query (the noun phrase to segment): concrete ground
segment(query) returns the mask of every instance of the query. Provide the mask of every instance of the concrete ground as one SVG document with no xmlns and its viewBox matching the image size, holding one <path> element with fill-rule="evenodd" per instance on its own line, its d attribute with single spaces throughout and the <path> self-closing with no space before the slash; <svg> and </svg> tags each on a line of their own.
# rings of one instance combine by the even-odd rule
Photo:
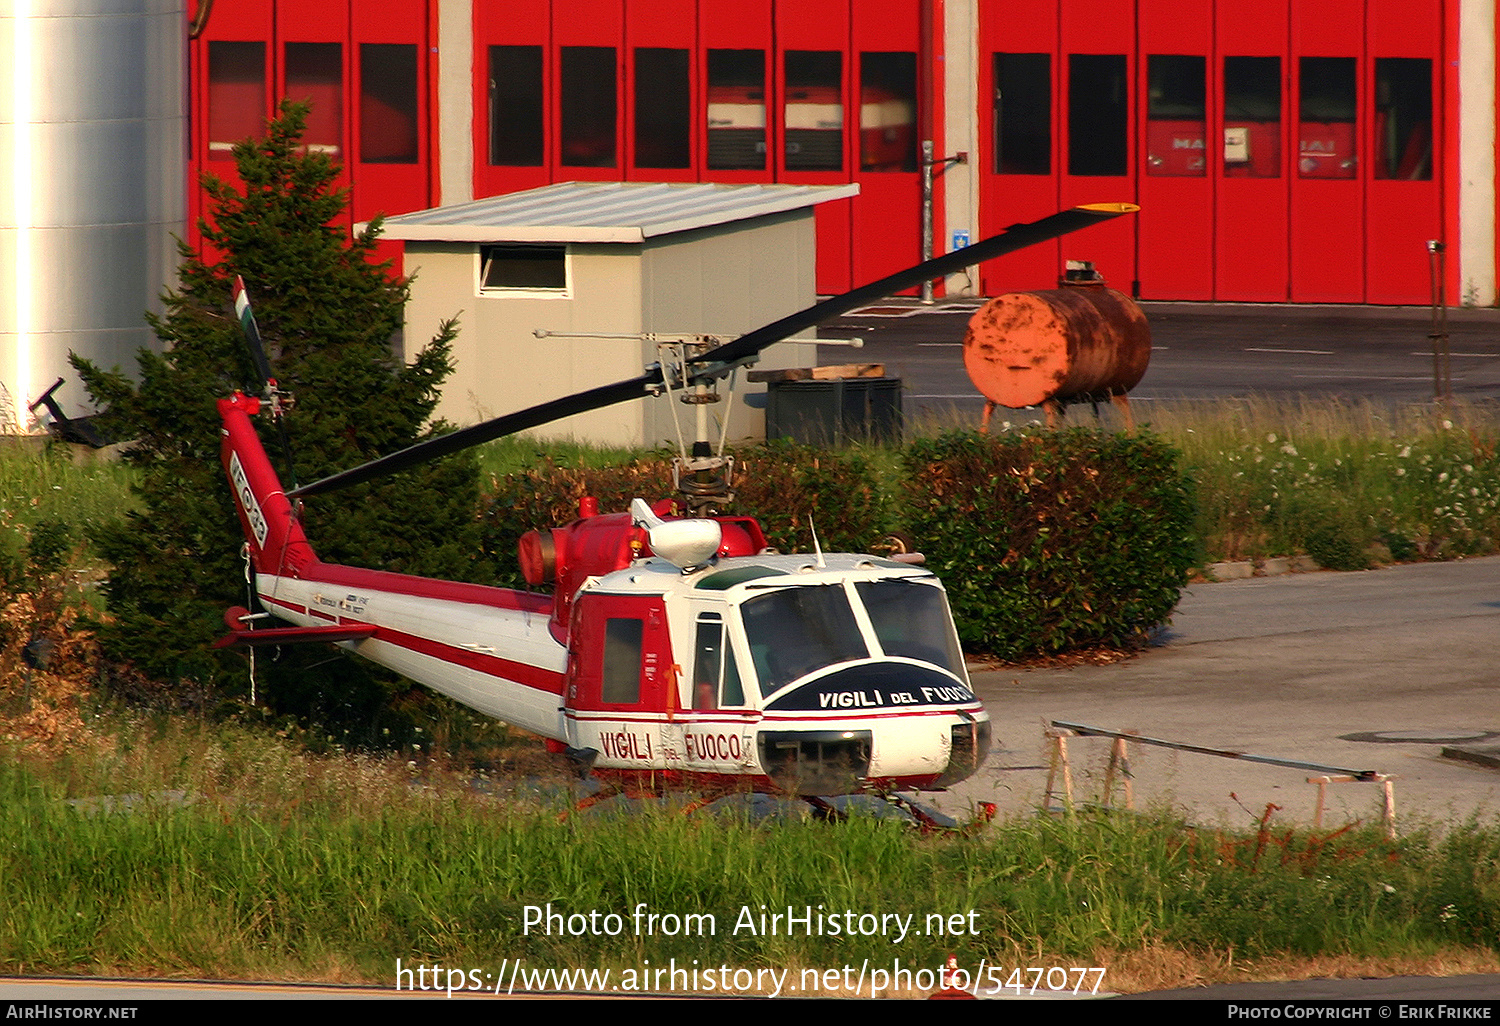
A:
<svg viewBox="0 0 1500 1026">
<path fill-rule="evenodd" d="M 959 813 L 974 801 L 995 801 L 1004 813 L 1027 813 L 1043 803 L 1049 752 L 1042 721 L 1058 719 L 1196 745 L 1393 775 L 1397 822 L 1402 829 L 1500 813 L 1500 770 L 1441 756 L 1444 744 L 1500 742 L 1500 689 L 1497 685 L 1497 643 L 1500 638 L 1500 562 L 1500 557 L 1439 564 L 1415 564 L 1359 573 L 1314 572 L 1192 586 L 1156 646 L 1120 664 L 986 669 L 973 673 L 974 686 L 993 717 L 995 745 L 982 771 L 937 803 L 946 812 Z M 1280 806 L 1274 822 L 1312 824 L 1318 794 L 1308 771 L 1131 744 L 1130 756 L 1136 805 L 1169 807 L 1197 822 L 1246 826 L 1258 820 L 1269 802 Z M 1111 741 L 1078 737 L 1068 741 L 1076 801 L 1098 802 Z M 1382 804 L 1379 784 L 1346 783 L 1329 786 L 1325 825 L 1379 819 Z"/>
</svg>

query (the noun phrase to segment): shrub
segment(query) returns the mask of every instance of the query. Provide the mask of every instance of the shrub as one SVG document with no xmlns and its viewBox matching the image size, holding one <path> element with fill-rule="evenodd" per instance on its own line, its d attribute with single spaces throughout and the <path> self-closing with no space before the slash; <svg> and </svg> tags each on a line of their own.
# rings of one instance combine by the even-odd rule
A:
<svg viewBox="0 0 1500 1026">
<path fill-rule="evenodd" d="M 1353 539 L 1348 531 L 1336 524 L 1328 523 L 1315 528 L 1308 533 L 1305 542 L 1306 551 L 1319 565 L 1329 569 L 1341 571 L 1353 571 L 1369 569 L 1369 558 L 1358 542 Z"/>
<path fill-rule="evenodd" d="M 907 525 L 947 587 L 964 648 L 1009 659 L 1088 646 L 1135 647 L 1170 616 L 1196 554 L 1190 532 L 1195 510 L 1189 483 L 1177 470 L 1177 451 L 1151 435 L 1131 436 L 1075 430 L 1061 433 L 955 434 L 916 442 L 907 450 Z"/>
<path fill-rule="evenodd" d="M 220 461 L 221 425 L 214 402 L 239 387 L 260 388 L 229 297 L 233 277 L 242 274 L 252 290 L 273 376 L 296 394 L 297 406 L 285 422 L 291 445 L 275 444 L 277 431 L 261 428 L 289 488 L 406 447 L 442 428 L 429 422 L 450 367 L 454 325 L 446 323 L 408 366 L 394 355 L 410 284 L 386 263 L 373 263 L 380 219 L 352 239 L 342 219 L 349 195 L 338 187 L 340 169 L 326 156 L 302 145 L 307 106 L 287 102 L 262 139 L 235 145 L 235 166 L 242 188 L 210 177 L 204 181 L 211 205 L 201 229 L 204 253 L 183 250 L 178 286 L 164 297 L 165 314 L 149 319 L 165 350 L 140 352 L 137 378 L 74 359 L 91 396 L 110 409 L 116 436 L 135 438 L 125 456 L 140 472 L 136 511 L 93 532 L 98 551 L 114 565 L 105 591 L 113 619 L 99 631 L 109 657 L 192 695 L 206 689 L 227 697 L 249 687 L 242 654 L 211 651 L 226 606 L 246 601 L 241 530 Z M 310 502 L 305 518 L 312 544 L 323 560 L 471 581 L 489 578 L 490 569 L 477 559 L 477 465 L 468 454 Z M 258 666 L 275 709 L 371 739 L 387 697 L 404 686 L 350 659 L 331 663 L 323 649 L 303 645 Z"/>
</svg>

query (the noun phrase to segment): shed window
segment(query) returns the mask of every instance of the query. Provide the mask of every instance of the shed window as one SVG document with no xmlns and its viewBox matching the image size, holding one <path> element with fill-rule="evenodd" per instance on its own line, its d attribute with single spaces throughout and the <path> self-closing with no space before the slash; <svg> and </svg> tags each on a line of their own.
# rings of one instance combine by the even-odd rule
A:
<svg viewBox="0 0 1500 1026">
<path fill-rule="evenodd" d="M 565 291 L 567 287 L 566 245 L 505 245 L 497 244 L 480 246 L 480 291 L 527 290 Z"/>
</svg>

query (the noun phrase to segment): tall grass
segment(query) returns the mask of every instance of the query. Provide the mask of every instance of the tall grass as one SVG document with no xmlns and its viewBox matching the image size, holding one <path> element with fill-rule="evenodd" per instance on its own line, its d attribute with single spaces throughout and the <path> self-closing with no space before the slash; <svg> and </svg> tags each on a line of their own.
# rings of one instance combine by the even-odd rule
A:
<svg viewBox="0 0 1500 1026">
<path fill-rule="evenodd" d="M 134 504 L 131 490 L 138 478 L 135 470 L 119 460 L 75 452 L 72 446 L 39 442 L 35 439 L 0 438 L 0 546 L 13 555 L 26 546 L 39 524 L 47 524 L 59 529 L 87 555 L 87 538 L 96 527 L 119 517 Z"/>
<path fill-rule="evenodd" d="M 394 761 L 311 758 L 264 734 L 181 721 L 133 723 L 90 747 L 43 764 L 6 754 L 0 768 L 0 973 L 110 973 L 173 976 L 320 978 L 394 983 L 395 961 L 494 971 L 518 956 L 538 966 L 636 968 L 644 963 L 828 968 L 850 964 L 936 966 L 951 951 L 965 966 L 1109 965 L 1109 958 L 1152 948 L 1237 952 L 1241 958 L 1311 955 L 1415 957 L 1456 950 L 1492 961 L 1500 924 L 1500 826 L 1481 824 L 1393 841 L 1354 828 L 1314 837 L 1264 826 L 1247 834 L 1195 829 L 1168 818 L 1016 819 L 979 836 L 924 837 L 893 820 L 858 816 L 839 826 L 792 817 L 760 822 L 736 811 L 685 815 L 657 806 L 613 802 L 560 820 L 556 803 L 537 798 L 492 799 L 435 770 Z M 910 916 L 910 933 L 841 934 L 759 929 L 762 905 L 767 912 Z M 556 914 L 619 915 L 619 931 L 526 928 L 526 909 L 550 904 Z M 691 928 L 643 928 L 633 916 L 638 908 L 664 916 L 713 916 Z M 930 933 L 928 916 L 940 916 L 949 929 Z"/>
<path fill-rule="evenodd" d="M 1181 450 L 1183 469 L 1196 480 L 1199 505 L 1197 532 L 1208 559 L 1251 559 L 1308 552 L 1335 569 L 1359 569 L 1371 560 L 1440 559 L 1495 552 L 1500 544 L 1500 405 L 1482 404 L 1390 406 L 1367 402 L 1262 399 L 1153 403 L 1141 419 Z"/>
</svg>

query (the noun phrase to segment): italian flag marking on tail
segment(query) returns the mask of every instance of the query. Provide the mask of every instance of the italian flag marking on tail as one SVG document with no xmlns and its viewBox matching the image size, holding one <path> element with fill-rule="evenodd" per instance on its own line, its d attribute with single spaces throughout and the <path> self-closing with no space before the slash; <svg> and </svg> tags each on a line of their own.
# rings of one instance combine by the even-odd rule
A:
<svg viewBox="0 0 1500 1026">
<path fill-rule="evenodd" d="M 245 334 L 258 346 L 259 336 L 248 296 L 241 276 L 237 275 L 234 280 L 233 297 L 236 315 Z"/>
</svg>

